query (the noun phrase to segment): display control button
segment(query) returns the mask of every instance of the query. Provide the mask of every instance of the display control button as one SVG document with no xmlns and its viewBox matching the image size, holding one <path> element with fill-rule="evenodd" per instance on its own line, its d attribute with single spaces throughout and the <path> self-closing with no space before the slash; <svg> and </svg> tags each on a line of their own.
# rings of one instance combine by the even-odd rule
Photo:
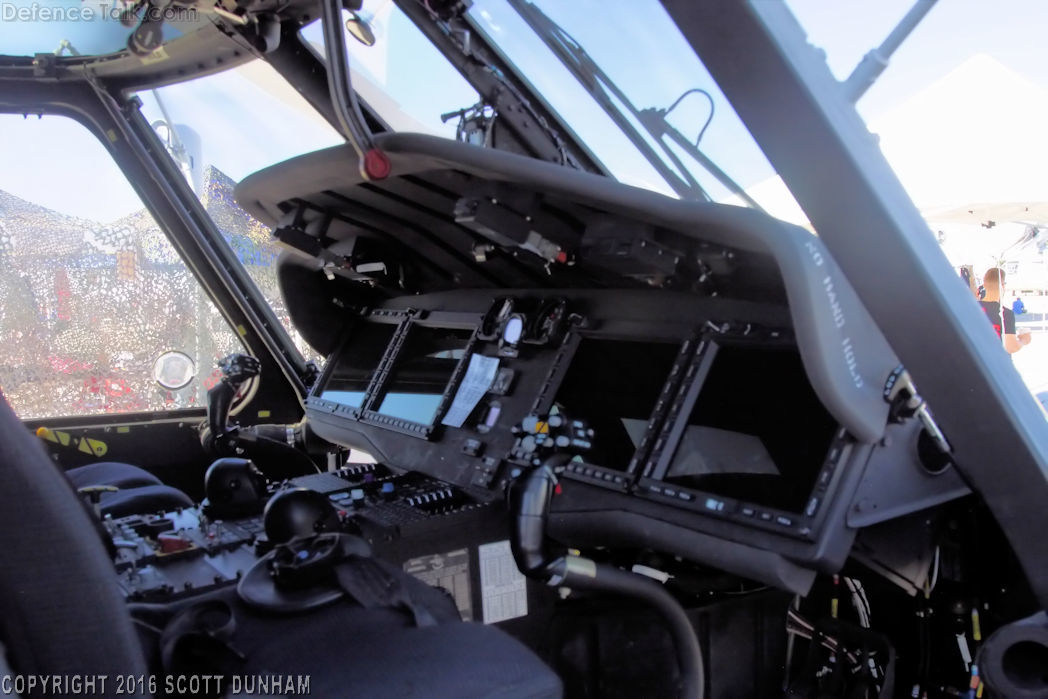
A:
<svg viewBox="0 0 1048 699">
<path fill-rule="evenodd" d="M 766 512 L 761 512 L 760 511 L 759 516 L 762 521 L 766 521 L 770 522 L 772 520 L 772 516 L 770 513 Z"/>
<path fill-rule="evenodd" d="M 713 512 L 723 512 L 725 509 L 725 502 L 714 498 L 707 498 L 704 503 L 706 509 Z"/>
<path fill-rule="evenodd" d="M 819 497 L 812 497 L 809 501 L 806 507 L 805 512 L 806 516 L 811 517 L 817 512 L 820 502 Z"/>
<path fill-rule="evenodd" d="M 685 492 L 678 492 L 678 498 L 685 501 L 690 502 L 694 500 L 694 496 L 692 494 Z"/>
<path fill-rule="evenodd" d="M 756 510 L 751 507 L 745 507 L 745 506 L 741 508 L 741 514 L 747 517 L 754 517 L 756 514 Z"/>
<path fill-rule="evenodd" d="M 676 489 L 666 488 L 663 490 L 663 494 L 669 497 L 676 497 L 677 493 Z"/>
<path fill-rule="evenodd" d="M 484 449 L 484 444 L 478 440 L 474 439 L 467 439 L 461 448 L 462 453 L 468 456 L 477 457 L 481 455 Z"/>
<path fill-rule="evenodd" d="M 785 516 L 780 515 L 775 518 L 776 523 L 782 526 L 790 527 L 793 526 L 794 521 L 790 518 Z"/>
</svg>

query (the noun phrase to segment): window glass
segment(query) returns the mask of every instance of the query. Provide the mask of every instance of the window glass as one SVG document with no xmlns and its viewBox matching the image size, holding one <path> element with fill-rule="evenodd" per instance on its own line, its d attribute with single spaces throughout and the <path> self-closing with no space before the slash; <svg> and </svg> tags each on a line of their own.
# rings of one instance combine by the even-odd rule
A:
<svg viewBox="0 0 1048 699">
<path fill-rule="evenodd" d="M 0 114 L 0 228 L 0 388 L 22 419 L 63 416 L 166 410 L 205 405 L 207 390 L 216 379 L 216 360 L 243 347 L 186 267 L 100 142 L 80 124 L 63 117 L 26 118 Z M 160 356 L 174 351 L 188 356 L 195 365 L 195 377 L 181 390 L 162 389 L 154 379 L 154 365 Z M 156 376 L 171 374 L 171 367 L 156 369 Z M 184 365 L 177 373 L 186 378 Z"/>
<path fill-rule="evenodd" d="M 466 14 L 473 28 L 491 42 L 518 74 L 531 85 L 617 180 L 665 194 L 742 205 L 758 205 L 775 216 L 806 225 L 805 217 L 706 68 L 663 7 L 655 0 L 621 3 L 580 0 L 568 3 L 551 0 L 475 0 Z"/>
<path fill-rule="evenodd" d="M 3 0 L 0 4 L 0 47 L 5 55 L 30 56 L 40 53 L 53 53 L 72 56 L 116 53 L 126 48 L 134 27 L 125 26 L 121 20 L 125 7 L 131 4 L 109 0 L 82 0 L 74 3 L 67 0 Z M 194 6 L 171 3 L 164 6 L 163 15 L 165 21 L 159 27 L 166 41 L 183 35 L 181 28 L 204 19 Z"/>
<path fill-rule="evenodd" d="M 1048 159 L 1048 139 L 1044 138 L 1044 115 L 1048 110 L 1048 77 L 1042 47 L 1044 26 L 1048 25 L 1048 4 L 1037 0 L 1016 0 L 1003 4 L 961 0 L 937 3 L 895 51 L 882 74 L 855 105 L 934 235 L 942 252 L 960 276 L 967 267 L 978 289 L 987 271 L 998 266 L 1005 271 L 1005 287 L 998 293 L 1007 308 L 1015 309 L 1017 333 L 1029 332 L 1033 341 L 1010 356 L 1033 393 L 1048 401 L 1048 264 L 1046 260 L 1048 220 L 1048 184 L 1044 164 Z M 868 51 L 880 45 L 914 4 L 913 0 L 886 0 L 876 3 L 827 3 L 822 0 L 788 0 L 787 4 L 811 42 L 822 50 L 836 79 L 846 80 Z M 953 293 L 969 293 L 967 284 L 959 281 Z"/>
<path fill-rule="evenodd" d="M 445 121 L 442 116 L 473 106 L 480 100 L 476 91 L 391 0 L 365 0 L 357 15 L 373 33 L 375 40 L 372 46 L 367 46 L 347 31 L 345 35 L 354 91 L 395 131 L 419 132 L 454 138 L 459 119 L 452 117 Z M 301 30 L 302 39 L 325 61 L 322 24 L 317 20 Z M 353 16 L 347 11 L 342 14 L 348 19 Z"/>
<path fill-rule="evenodd" d="M 239 181 L 253 172 L 298 155 L 344 143 L 343 138 L 271 67 L 262 61 L 253 61 L 235 69 L 141 93 L 142 112 L 174 157 L 210 216 L 304 357 L 320 364 L 324 359 L 315 353 L 295 330 L 279 290 L 275 262 L 281 250 L 271 235 L 270 228 L 248 214 L 234 202 L 234 188 Z"/>
</svg>

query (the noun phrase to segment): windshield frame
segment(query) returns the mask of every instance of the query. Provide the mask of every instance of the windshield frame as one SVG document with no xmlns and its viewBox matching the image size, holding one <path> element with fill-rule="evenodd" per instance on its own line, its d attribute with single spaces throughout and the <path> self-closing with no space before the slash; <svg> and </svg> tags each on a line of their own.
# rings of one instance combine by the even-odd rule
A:
<svg viewBox="0 0 1048 699">
<path fill-rule="evenodd" d="M 716 80 L 797 200 L 928 401 L 955 451 L 957 469 L 988 504 L 1012 546 L 1040 604 L 1048 608 L 1048 562 L 1039 539 L 1028 532 L 1048 529 L 1048 428 L 1041 410 L 991 333 L 984 332 L 986 319 L 972 295 L 964 291 L 928 227 L 836 79 L 830 73 L 823 56 L 809 45 L 803 30 L 784 4 L 755 0 L 694 3 L 687 0 L 661 0 L 695 50 L 701 49 Z M 784 129 L 778 115 L 787 113 L 805 129 Z M 813 175 L 811 162 L 818 162 L 818 173 Z"/>
<path fill-rule="evenodd" d="M 639 108 L 625 91 L 569 32 L 550 17 L 536 4 L 527 0 L 504 0 L 507 4 L 541 40 L 550 52 L 623 133 L 668 186 L 681 198 L 702 201 L 714 201 L 712 196 L 669 144 L 674 144 L 726 188 L 746 206 L 763 211 L 762 207 L 736 182 L 703 152 L 700 141 L 716 114 L 715 98 L 704 88 L 692 88 L 681 95 L 667 108 Z M 709 100 L 710 111 L 695 143 L 686 138 L 666 117 L 689 95 L 701 93 Z M 499 51 L 497 41 L 470 11 L 466 16 L 472 27 Z M 503 56 L 522 77 L 527 73 L 503 51 Z M 562 113 L 561 117 L 565 122 L 570 120 Z"/>
<path fill-rule="evenodd" d="M 261 383 L 256 404 L 267 406 L 262 412 L 274 420 L 295 421 L 301 416 L 301 403 L 311 371 L 263 298 L 259 294 L 205 211 L 171 156 L 137 108 L 121 109 L 115 96 L 85 82 L 56 82 L 41 80 L 11 82 L 0 98 L 0 112 L 10 114 L 34 114 L 66 116 L 80 123 L 102 143 L 148 211 L 226 321 L 238 333 L 248 352 L 260 359 L 264 373 L 273 379 Z M 245 413 L 245 423 L 253 419 Z"/>
</svg>

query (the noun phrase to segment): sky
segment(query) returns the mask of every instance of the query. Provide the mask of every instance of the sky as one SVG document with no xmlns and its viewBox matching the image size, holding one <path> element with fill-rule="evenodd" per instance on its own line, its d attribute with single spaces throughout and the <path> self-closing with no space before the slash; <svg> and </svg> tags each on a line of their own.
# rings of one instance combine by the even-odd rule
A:
<svg viewBox="0 0 1048 699">
<path fill-rule="evenodd" d="M 1048 68 L 1043 47 L 1045 29 L 1048 25 L 1048 4 L 1040 0 L 939 0 L 917 28 L 898 49 L 884 75 L 858 104 L 860 113 L 870 121 L 949 72 L 976 53 L 985 54 L 1041 86 L 1048 88 Z M 811 43 L 826 50 L 828 65 L 838 80 L 847 77 L 863 55 L 882 41 L 916 0 L 787 0 L 787 4 L 806 32 Z"/>
<path fill-rule="evenodd" d="M 702 87 L 713 93 L 718 111 L 701 145 L 747 188 L 774 173 L 657 2 L 539 0 L 538 5 L 573 35 L 639 107 L 667 107 L 685 88 Z M 260 64 L 160 91 L 172 120 L 195 130 L 200 137 L 197 162 L 215 165 L 236 179 L 270 163 L 337 142 L 338 136 L 265 66 Z M 985 55 L 1038 86 L 1048 88 L 1048 69 L 1043 54 L 1043 28 L 1048 26 L 1048 3 L 1041 0 L 941 0 L 894 56 L 886 73 L 857 105 L 862 116 L 872 125 L 975 55 Z M 0 116 L 0 188 L 67 214 L 108 222 L 141 207 L 98 142 L 80 137 L 79 126 L 57 118 L 23 122 L 22 117 Z M 424 128 L 440 130 L 439 113 L 468 105 L 476 96 L 390 4 L 389 0 L 367 1 L 364 10 L 374 16 L 380 45 L 367 50 L 350 40 L 362 92 L 384 90 L 390 99 L 383 109 L 402 110 Z M 669 189 L 502 0 L 476 0 L 471 11 L 482 29 L 493 36 L 579 132 L 584 133 L 598 155 L 622 180 L 663 191 Z M 824 48 L 831 71 L 839 78 L 845 78 L 865 52 L 878 44 L 910 6 L 910 0 L 787 0 L 813 44 Z M 696 135 L 709 107 L 701 98 L 684 101 L 670 119 L 682 132 Z M 29 44 L 23 27 L 0 21 L 0 42 L 17 34 L 24 53 Z M 56 35 L 54 25 L 37 24 L 42 50 L 48 50 Z M 144 111 L 151 122 L 162 117 L 151 95 L 144 95 Z M 704 181 L 719 199 L 723 193 L 708 177 Z M 988 138 L 988 133 L 970 133 L 970 139 Z M 48 0 L 51 5 L 69 4 L 69 0 Z M 1024 109 L 1020 98 L 1010 108 Z"/>
<path fill-rule="evenodd" d="M 979 0 L 940 0 L 894 55 L 886 72 L 856 106 L 880 141 L 881 148 L 934 230 L 944 233 L 943 249 L 953 264 L 974 264 L 979 272 L 994 263 L 1023 233 L 1026 223 L 1048 223 L 1041 206 L 1037 215 L 1009 217 L 1003 211 L 1020 208 L 999 205 L 1008 202 L 1048 202 L 1048 140 L 1044 137 L 1048 100 L 1048 66 L 1042 46 L 1044 27 L 1048 26 L 1048 4 L 1037 0 L 1007 0 L 992 4 Z M 875 8 L 873 3 L 788 0 L 792 10 L 804 26 L 812 43 L 825 48 L 830 69 L 839 80 L 847 77 L 870 46 L 876 46 L 911 6 L 911 2 L 881 0 Z M 976 212 L 967 223 L 954 214 L 959 208 Z M 988 219 L 997 221 L 991 230 L 978 225 Z"/>
</svg>

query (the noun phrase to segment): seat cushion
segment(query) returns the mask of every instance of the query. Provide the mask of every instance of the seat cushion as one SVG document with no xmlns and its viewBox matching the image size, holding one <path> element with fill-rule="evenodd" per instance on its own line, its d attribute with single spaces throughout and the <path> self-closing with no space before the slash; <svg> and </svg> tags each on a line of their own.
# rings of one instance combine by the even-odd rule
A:
<svg viewBox="0 0 1048 699">
<path fill-rule="evenodd" d="M 159 478 L 139 467 L 124 463 L 116 462 L 98 462 L 66 470 L 66 475 L 76 489 L 94 485 L 108 485 L 123 489 L 157 485 L 163 484 Z"/>
<path fill-rule="evenodd" d="M 251 652 L 243 672 L 248 675 L 304 675 L 310 677 L 310 692 L 316 696 L 366 697 L 374 699 L 557 699 L 563 695 L 560 678 L 525 646 L 495 627 L 469 622 L 454 622 L 420 628 L 402 625 L 396 613 L 385 610 L 359 610 L 342 618 L 333 608 L 326 614 L 312 614 L 308 622 L 290 625 Z"/>
<path fill-rule="evenodd" d="M 194 503 L 185 493 L 172 487 L 164 485 L 147 485 L 141 487 L 122 489 L 116 492 L 102 494 L 100 502 L 100 508 L 103 515 L 109 514 L 116 518 L 137 514 L 143 514 L 161 511 L 171 511 L 181 508 L 193 507 Z"/>
<path fill-rule="evenodd" d="M 413 601 L 430 609 L 438 624 L 416 628 L 409 613 L 387 607 L 364 608 L 344 598 L 323 607 L 297 613 L 277 614 L 246 605 L 230 587 L 167 605 L 131 604 L 132 615 L 155 627 L 166 627 L 175 611 L 220 600 L 226 602 L 234 612 L 235 626 L 230 644 L 245 661 L 231 664 L 208 648 L 182 658 L 194 662 L 154 670 L 180 675 L 221 675 L 245 678 L 272 677 L 308 678 L 309 694 L 319 697 L 363 697 L 373 699 L 558 699 L 564 694 L 560 677 L 527 647 L 498 628 L 461 620 L 449 594 L 402 573 L 402 580 Z M 228 681 L 222 688 L 226 696 L 266 693 L 262 686 L 232 686 Z M 160 658 L 156 637 L 149 637 L 147 655 Z"/>
</svg>

